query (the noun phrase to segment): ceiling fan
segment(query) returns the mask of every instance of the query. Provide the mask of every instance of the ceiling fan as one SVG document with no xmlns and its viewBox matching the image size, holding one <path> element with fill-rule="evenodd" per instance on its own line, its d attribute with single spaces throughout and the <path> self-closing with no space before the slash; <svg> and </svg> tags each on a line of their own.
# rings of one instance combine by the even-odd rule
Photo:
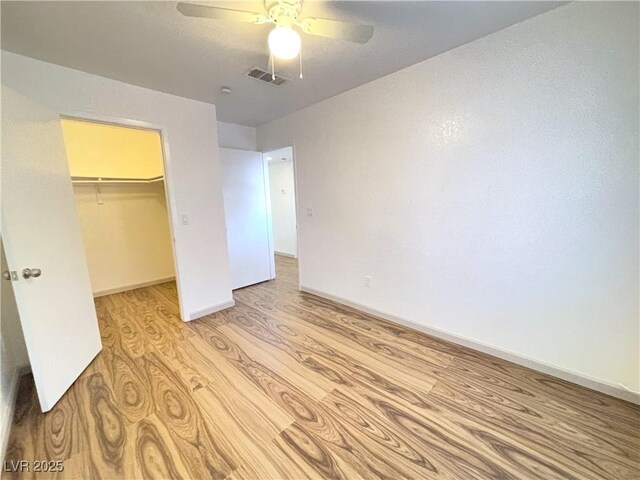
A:
<svg viewBox="0 0 640 480">
<path fill-rule="evenodd" d="M 264 0 L 265 11 L 261 13 L 188 3 L 177 3 L 177 10 L 185 16 L 257 24 L 273 23 L 275 26 L 268 36 L 268 44 L 272 57 L 284 60 L 292 59 L 299 55 L 301 48 L 301 38 L 296 28 L 307 34 L 350 41 L 362 44 L 366 43 L 373 35 L 373 27 L 369 26 L 313 17 L 300 18 L 303 4 L 303 0 Z"/>
</svg>

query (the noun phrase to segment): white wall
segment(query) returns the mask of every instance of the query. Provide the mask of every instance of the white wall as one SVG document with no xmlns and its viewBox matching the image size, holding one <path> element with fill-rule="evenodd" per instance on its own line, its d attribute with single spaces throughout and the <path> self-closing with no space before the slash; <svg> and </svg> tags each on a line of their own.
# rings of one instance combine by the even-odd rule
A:
<svg viewBox="0 0 640 480">
<path fill-rule="evenodd" d="M 232 148 L 255 151 L 256 149 L 256 128 L 218 121 L 217 126 L 219 147 Z"/>
<path fill-rule="evenodd" d="M 577 2 L 557 9 L 352 90 L 258 128 L 258 147 L 263 151 L 294 143 L 300 217 L 301 285 L 374 310 L 521 357 L 615 387 L 622 383 L 634 391 L 640 389 L 639 329 L 638 84 L 638 3 Z M 363 276 L 372 275 L 372 288 L 364 288 Z M 306 216 L 306 207 L 314 207 L 314 217 Z"/>
<path fill-rule="evenodd" d="M 279 161 L 269 164 L 269 177 L 272 221 L 273 233 L 274 249 L 276 253 L 283 253 L 288 255 L 297 256 L 297 251 L 295 197 L 294 174 L 293 163 L 290 159 L 286 161 Z"/>
<path fill-rule="evenodd" d="M 96 296 L 125 290 L 148 284 L 170 280 L 175 276 L 171 237 L 163 183 L 150 184 L 108 185 L 101 186 L 101 204 L 97 203 L 94 185 L 74 185 L 74 192 L 93 292 Z"/>
<path fill-rule="evenodd" d="M 125 127 L 117 125 L 77 120 L 65 118 L 61 120 L 67 161 L 69 166 L 69 173 L 73 177 L 131 178 L 148 179 L 164 176 L 162 145 L 162 141 L 159 131 Z"/>
<path fill-rule="evenodd" d="M 2 83 L 24 95 L 63 114 L 72 115 L 83 114 L 98 118 L 115 117 L 150 123 L 162 128 L 170 164 L 166 172 L 172 197 L 172 218 L 183 318 L 187 320 L 231 304 L 232 300 L 226 241 L 217 135 L 215 106 L 130 85 L 2 51 Z M 182 215 L 188 215 L 188 224 L 182 224 Z"/>
</svg>

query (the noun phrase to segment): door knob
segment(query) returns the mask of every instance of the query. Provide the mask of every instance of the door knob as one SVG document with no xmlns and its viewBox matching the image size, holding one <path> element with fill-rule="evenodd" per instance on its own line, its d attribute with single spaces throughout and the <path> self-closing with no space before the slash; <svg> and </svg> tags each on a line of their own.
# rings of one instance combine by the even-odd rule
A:
<svg viewBox="0 0 640 480">
<path fill-rule="evenodd" d="M 41 276 L 42 271 L 38 268 L 26 268 L 22 270 L 22 274 L 25 279 L 32 278 L 36 278 L 40 276 Z"/>
<path fill-rule="evenodd" d="M 18 278 L 18 273 L 15 271 L 12 271 L 6 270 L 2 272 L 2 278 L 6 280 L 12 281 L 16 281 L 20 278 Z"/>
</svg>

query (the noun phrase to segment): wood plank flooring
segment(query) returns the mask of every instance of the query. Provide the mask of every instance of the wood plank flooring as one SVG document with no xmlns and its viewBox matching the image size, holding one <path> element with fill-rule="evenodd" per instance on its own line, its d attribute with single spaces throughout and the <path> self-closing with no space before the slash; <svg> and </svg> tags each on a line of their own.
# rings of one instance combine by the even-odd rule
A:
<svg viewBox="0 0 640 480">
<path fill-rule="evenodd" d="M 235 291 L 235 308 L 186 324 L 179 319 L 175 285 L 170 283 L 97 298 L 96 303 L 104 349 L 51 412 L 40 414 L 32 379 L 27 377 L 22 381 L 6 460 L 64 460 L 63 473 L 3 473 L 6 478 L 157 479 L 296 479 L 317 478 L 362 479 L 640 479 L 640 407 L 428 336 L 298 291 L 295 259 L 277 257 L 277 280 Z"/>
</svg>

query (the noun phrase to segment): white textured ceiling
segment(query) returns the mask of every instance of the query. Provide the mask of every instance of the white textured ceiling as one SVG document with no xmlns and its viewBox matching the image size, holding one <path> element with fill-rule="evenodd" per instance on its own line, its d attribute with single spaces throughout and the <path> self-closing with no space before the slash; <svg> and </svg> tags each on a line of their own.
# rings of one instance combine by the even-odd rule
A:
<svg viewBox="0 0 640 480">
<path fill-rule="evenodd" d="M 250 66 L 266 66 L 268 54 L 266 39 L 270 27 L 184 17 L 176 11 L 175 2 L 70 1 L 18 2 L 1 1 L 2 48 L 16 53 L 144 87 L 216 104 L 219 120 L 252 126 L 259 125 L 529 18 L 558 6 L 559 2 L 473 2 L 413 2 L 403 1 L 305 2 L 303 16 L 317 16 L 374 25 L 374 37 L 365 45 L 303 35 L 303 51 L 304 81 L 297 78 L 297 61 L 277 66 L 279 73 L 294 80 L 280 88 L 241 76 Z M 262 1 L 209 2 L 223 7 L 262 11 Z M 224 85 L 233 89 L 229 96 L 218 91 Z"/>
</svg>

